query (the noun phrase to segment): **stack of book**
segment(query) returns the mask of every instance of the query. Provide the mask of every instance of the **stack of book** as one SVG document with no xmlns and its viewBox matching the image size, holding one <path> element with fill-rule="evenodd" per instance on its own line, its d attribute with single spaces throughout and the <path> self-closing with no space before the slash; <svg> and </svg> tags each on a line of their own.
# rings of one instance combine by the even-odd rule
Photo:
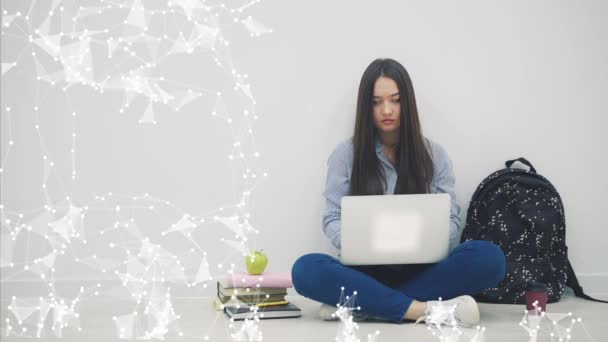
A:
<svg viewBox="0 0 608 342">
<path fill-rule="evenodd" d="M 223 279 L 217 281 L 217 297 L 215 300 L 215 306 L 216 310 L 223 310 L 227 316 L 237 320 L 254 317 L 250 307 L 257 306 L 259 319 L 270 318 L 276 318 L 297 317 L 301 316 L 301 310 L 296 306 L 286 300 L 287 288 L 293 287 L 289 273 L 276 273 L 266 272 L 261 275 L 251 275 L 242 272 L 240 273 L 234 273 Z"/>
</svg>

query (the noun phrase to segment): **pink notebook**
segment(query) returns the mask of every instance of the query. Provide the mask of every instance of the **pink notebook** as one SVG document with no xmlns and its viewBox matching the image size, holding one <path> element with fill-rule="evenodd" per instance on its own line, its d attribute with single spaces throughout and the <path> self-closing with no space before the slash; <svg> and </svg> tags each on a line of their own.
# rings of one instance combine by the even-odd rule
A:
<svg viewBox="0 0 608 342">
<path fill-rule="evenodd" d="M 227 282 L 229 286 L 236 287 L 254 287 L 258 284 L 262 287 L 273 288 L 271 287 L 288 288 L 293 287 L 291 276 L 291 274 L 286 272 L 282 273 L 266 272 L 260 275 L 251 275 L 245 272 L 236 272 L 231 275 L 227 274 Z"/>
</svg>

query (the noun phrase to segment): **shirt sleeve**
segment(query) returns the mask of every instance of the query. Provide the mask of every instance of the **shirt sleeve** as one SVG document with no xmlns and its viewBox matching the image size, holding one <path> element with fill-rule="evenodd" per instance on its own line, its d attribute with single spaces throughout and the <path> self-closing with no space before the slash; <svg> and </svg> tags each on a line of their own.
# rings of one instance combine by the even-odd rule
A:
<svg viewBox="0 0 608 342">
<path fill-rule="evenodd" d="M 449 249 L 451 250 L 460 244 L 461 225 L 460 212 L 460 207 L 456 201 L 455 188 L 455 177 L 452 162 L 447 153 L 440 145 L 436 145 L 435 184 L 436 193 L 446 193 L 450 195 L 451 201 L 450 228 Z"/>
<path fill-rule="evenodd" d="M 327 171 L 326 184 L 324 194 L 326 200 L 325 209 L 323 215 L 323 233 L 337 249 L 340 249 L 341 237 L 341 200 L 343 196 L 347 195 L 349 188 L 348 161 L 348 150 L 346 144 L 341 144 L 334 150 L 328 159 L 327 164 L 328 169 Z"/>
</svg>

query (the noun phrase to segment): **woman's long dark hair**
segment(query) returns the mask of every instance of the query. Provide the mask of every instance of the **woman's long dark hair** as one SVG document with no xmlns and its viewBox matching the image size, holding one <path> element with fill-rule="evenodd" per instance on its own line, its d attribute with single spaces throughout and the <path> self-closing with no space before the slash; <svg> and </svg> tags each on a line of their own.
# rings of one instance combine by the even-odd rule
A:
<svg viewBox="0 0 608 342">
<path fill-rule="evenodd" d="M 395 81 L 400 93 L 400 116 L 399 141 L 396 153 L 398 178 L 394 194 L 407 194 L 426 193 L 430 192 L 430 183 L 433 177 L 434 171 L 433 163 L 425 144 L 420 124 L 414 92 L 411 80 L 405 68 L 395 60 L 389 59 L 377 59 L 368 66 L 363 75 L 359 87 L 356 114 L 356 119 L 353 137 L 354 153 L 353 167 L 350 182 L 350 195 L 377 195 L 384 194 L 387 185 L 386 176 L 375 151 L 375 138 L 378 133 L 373 121 L 373 93 L 375 82 L 381 76 L 387 77 Z"/>
</svg>

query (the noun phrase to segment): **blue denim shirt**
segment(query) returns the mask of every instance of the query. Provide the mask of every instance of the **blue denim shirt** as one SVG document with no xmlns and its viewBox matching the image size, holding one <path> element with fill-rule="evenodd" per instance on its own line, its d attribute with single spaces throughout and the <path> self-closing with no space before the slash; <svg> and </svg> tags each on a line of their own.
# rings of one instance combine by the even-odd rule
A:
<svg viewBox="0 0 608 342">
<path fill-rule="evenodd" d="M 339 144 L 330 155 L 327 164 L 328 168 L 325 193 L 326 205 L 323 215 L 323 231 L 335 247 L 340 249 L 341 235 L 341 198 L 348 194 L 353 161 L 353 145 L 350 139 Z M 459 244 L 461 229 L 460 208 L 456 201 L 455 190 L 455 178 L 451 161 L 444 148 L 429 139 L 425 139 L 434 165 L 434 174 L 430 187 L 431 193 L 448 193 L 451 198 L 450 239 L 449 244 L 451 250 Z M 397 179 L 397 171 L 385 155 L 380 141 L 377 137 L 375 141 L 377 155 L 385 172 L 387 187 L 385 194 L 393 194 Z"/>
</svg>

